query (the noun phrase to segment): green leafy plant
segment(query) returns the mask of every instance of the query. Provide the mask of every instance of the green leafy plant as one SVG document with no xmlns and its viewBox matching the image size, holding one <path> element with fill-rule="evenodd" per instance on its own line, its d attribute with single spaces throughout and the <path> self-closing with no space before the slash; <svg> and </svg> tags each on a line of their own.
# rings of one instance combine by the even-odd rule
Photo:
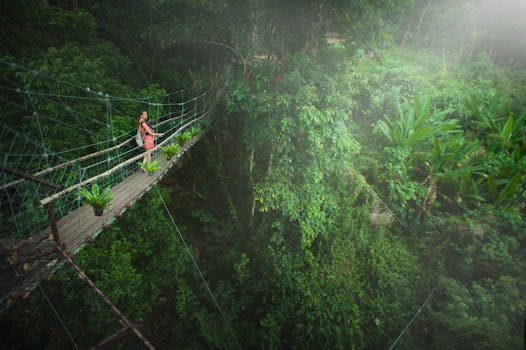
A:
<svg viewBox="0 0 526 350">
<path fill-rule="evenodd" d="M 198 133 L 199 135 L 200 129 L 197 127 L 193 127 L 190 129 L 190 133 L 192 137 L 196 136 Z"/>
<path fill-rule="evenodd" d="M 449 170 L 453 169 L 464 161 L 466 154 L 475 151 L 478 145 L 475 143 L 467 143 L 461 134 L 460 134 L 451 137 L 442 139 L 436 138 L 432 141 L 432 149 L 425 157 L 427 166 L 431 173 L 436 174 L 439 172 L 446 172 Z"/>
<path fill-rule="evenodd" d="M 170 143 L 168 146 L 164 147 L 161 149 L 166 159 L 169 160 L 174 156 L 180 153 L 180 148 L 179 144 L 174 143 Z"/>
<path fill-rule="evenodd" d="M 526 112 L 522 112 L 522 114 L 515 118 L 512 114 L 503 114 L 502 111 L 507 111 L 506 106 L 501 95 L 496 95 L 486 104 L 482 103 L 476 96 L 470 96 L 470 103 L 472 112 L 476 118 L 475 122 L 478 126 L 478 133 L 482 135 L 487 141 L 489 148 L 493 150 L 498 151 L 511 148 L 515 145 L 520 145 L 525 141 L 524 130 L 526 123 Z"/>
<path fill-rule="evenodd" d="M 109 195 L 110 188 L 108 185 L 105 189 L 101 191 L 99 186 L 96 183 L 92 185 L 91 190 L 88 190 L 84 188 L 80 188 L 80 193 L 84 198 L 84 202 L 92 206 L 94 210 L 96 216 L 102 216 L 103 211 L 112 200 L 110 193 Z"/>
<path fill-rule="evenodd" d="M 193 135 L 192 134 L 190 130 L 188 130 L 186 131 L 177 137 L 177 143 L 178 141 L 179 145 L 183 145 L 185 143 L 190 139 L 191 139 Z"/>
<path fill-rule="evenodd" d="M 159 162 L 157 161 L 148 161 L 145 163 L 138 163 L 141 168 L 142 169 L 147 172 L 149 176 L 153 176 L 155 170 L 159 170 L 163 168 L 159 166 Z"/>
<path fill-rule="evenodd" d="M 382 121 L 378 123 L 377 127 L 387 138 L 394 146 L 413 148 L 425 140 L 431 140 L 436 134 L 444 134 L 458 132 L 457 120 L 451 120 L 445 121 L 444 117 L 452 111 L 446 110 L 439 112 L 433 112 L 431 109 L 431 98 L 428 96 L 421 100 L 417 98 L 412 106 L 406 114 L 398 104 L 398 116 L 395 122 L 390 125 Z"/>
</svg>

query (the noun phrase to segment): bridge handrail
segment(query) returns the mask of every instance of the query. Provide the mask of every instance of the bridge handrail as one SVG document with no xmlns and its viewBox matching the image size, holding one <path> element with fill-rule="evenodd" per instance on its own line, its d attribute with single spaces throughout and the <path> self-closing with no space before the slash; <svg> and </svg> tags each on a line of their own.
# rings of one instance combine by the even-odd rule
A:
<svg viewBox="0 0 526 350">
<path fill-rule="evenodd" d="M 117 145 L 92 153 L 85 155 L 80 157 L 45 169 L 36 173 L 32 174 L 33 177 L 37 177 L 46 174 L 55 170 L 58 170 L 68 166 L 69 165 L 85 160 L 90 159 L 101 154 L 120 148 L 135 138 L 135 136 L 133 136 Z M 179 116 L 162 121 L 153 127 L 157 127 L 171 121 L 186 117 L 193 112 L 190 110 Z M 0 186 L 0 190 L 8 188 L 26 181 L 27 180 L 22 178 Z"/>
<path fill-rule="evenodd" d="M 71 186 L 63 190 L 45 198 L 39 201 L 42 206 L 43 206 L 59 198 L 64 195 L 69 193 L 81 187 L 91 183 L 101 178 L 111 174 L 117 170 L 143 157 L 147 152 L 143 152 L 125 161 L 102 173 L 85 180 L 77 184 Z M 192 120 L 182 126 L 173 133 L 167 138 L 156 146 L 150 151 L 156 150 L 168 143 L 177 133 L 185 128 L 190 125 L 202 119 L 207 116 L 210 110 L 209 110 L 200 117 Z"/>
</svg>

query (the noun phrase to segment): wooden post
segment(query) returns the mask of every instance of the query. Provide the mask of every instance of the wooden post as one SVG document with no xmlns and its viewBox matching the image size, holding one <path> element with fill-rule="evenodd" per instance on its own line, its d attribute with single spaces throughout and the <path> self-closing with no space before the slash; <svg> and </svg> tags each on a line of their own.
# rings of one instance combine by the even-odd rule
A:
<svg viewBox="0 0 526 350">
<path fill-rule="evenodd" d="M 116 332 L 112 335 L 105 339 L 97 345 L 89 349 L 92 350 L 101 350 L 106 349 L 112 345 L 117 341 L 126 335 L 132 328 L 130 325 L 126 325 L 126 326 Z M 133 326 L 136 327 L 136 325 Z"/>
<path fill-rule="evenodd" d="M 56 220 L 54 216 L 54 211 L 52 202 L 51 202 L 46 205 L 47 213 L 53 237 L 56 243 L 60 246 L 61 246 L 61 242 L 57 227 Z"/>
<path fill-rule="evenodd" d="M 87 276 L 84 272 L 73 260 L 57 243 L 56 248 L 62 255 L 77 271 L 81 279 L 85 280 L 88 284 L 96 293 L 110 308 L 125 325 L 130 328 L 133 333 L 137 336 L 149 350 L 156 350 L 152 345 L 142 334 L 120 311 L 104 294 Z"/>
</svg>

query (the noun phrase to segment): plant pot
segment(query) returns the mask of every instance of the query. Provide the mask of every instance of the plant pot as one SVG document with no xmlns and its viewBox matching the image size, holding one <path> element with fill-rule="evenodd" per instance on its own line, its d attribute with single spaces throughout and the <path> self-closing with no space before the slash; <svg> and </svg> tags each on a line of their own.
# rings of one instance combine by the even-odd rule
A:
<svg viewBox="0 0 526 350">
<path fill-rule="evenodd" d="M 102 216 L 103 214 L 104 209 L 102 208 L 93 208 L 95 216 Z"/>
<path fill-rule="evenodd" d="M 153 177 L 154 175 L 154 171 L 150 171 L 149 173 L 148 171 L 148 176 Z"/>
</svg>

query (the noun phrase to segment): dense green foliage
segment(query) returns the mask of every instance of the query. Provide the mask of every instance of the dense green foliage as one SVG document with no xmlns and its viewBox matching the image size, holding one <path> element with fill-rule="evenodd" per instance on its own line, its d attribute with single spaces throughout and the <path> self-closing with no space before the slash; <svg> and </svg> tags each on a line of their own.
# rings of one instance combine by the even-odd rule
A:
<svg viewBox="0 0 526 350">
<path fill-rule="evenodd" d="M 523 345 L 526 286 L 526 78 L 521 50 L 512 50 L 513 38 L 497 46 L 498 31 L 484 37 L 481 31 L 495 29 L 494 24 L 466 20 L 488 9 L 486 2 L 452 1 L 233 1 L 132 1 L 121 7 L 118 1 L 90 1 L 77 12 L 21 0 L 3 5 L 2 20 L 12 25 L 3 29 L 3 59 L 36 69 L 48 75 L 120 96 L 160 96 L 185 82 L 199 86 L 226 62 L 234 64 L 227 90 L 215 110 L 208 135 L 193 147 L 183 166 L 168 175 L 160 187 L 153 190 L 78 255 L 76 261 L 131 321 L 143 319 L 142 331 L 157 348 L 241 348 L 388 349 L 422 305 L 430 297 L 396 347 L 403 349 L 517 349 Z M 115 317 L 69 267 L 61 270 L 42 285 L 80 348 L 91 347 L 120 328 Z M 63 348 L 69 341 L 39 288 L 2 315 L 5 348 Z M 47 146 L 58 151 L 98 140 L 74 129 L 61 130 L 69 137 L 55 137 L 53 126 L 44 124 Z M 10 104 L 2 104 L 2 119 L 37 140 L 35 120 Z M 223 313 L 216 308 L 163 206 L 165 199 Z M 120 131 L 129 130 L 138 105 L 122 102 L 112 120 Z M 101 114 L 106 105 L 79 102 L 74 108 L 87 115 Z M 35 97 L 39 109 L 58 119 L 62 118 L 53 105 Z M 455 30 L 451 22 L 481 36 L 476 40 L 466 34 L 449 41 Z M 131 335 L 118 343 L 121 348 L 141 348 L 141 344 Z M 95 123 L 86 126 L 104 140 L 108 129 Z M 69 87 L 50 83 L 37 88 L 70 93 Z M 31 71 L 17 75 L 22 86 L 32 86 Z M 338 33 L 341 40 L 328 45 L 327 34 Z M 182 144 L 193 135 L 190 130 L 177 140 Z M 0 80 L 10 76 L 8 68 L 2 68 Z M 39 35 L 22 32 L 24 26 Z M 512 60 L 503 58 L 510 49 Z"/>
</svg>

